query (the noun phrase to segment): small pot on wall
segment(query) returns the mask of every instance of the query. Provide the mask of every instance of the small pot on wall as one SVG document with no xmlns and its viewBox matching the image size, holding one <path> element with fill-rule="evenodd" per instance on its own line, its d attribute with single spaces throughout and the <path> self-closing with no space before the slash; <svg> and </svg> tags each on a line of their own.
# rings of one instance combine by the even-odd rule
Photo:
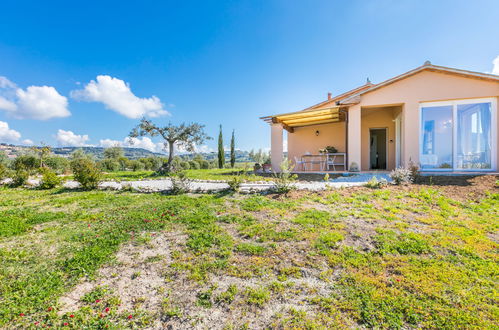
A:
<svg viewBox="0 0 499 330">
<path fill-rule="evenodd" d="M 349 167 L 349 171 L 352 172 L 359 172 L 360 170 L 358 164 L 356 162 L 352 162 Z"/>
</svg>

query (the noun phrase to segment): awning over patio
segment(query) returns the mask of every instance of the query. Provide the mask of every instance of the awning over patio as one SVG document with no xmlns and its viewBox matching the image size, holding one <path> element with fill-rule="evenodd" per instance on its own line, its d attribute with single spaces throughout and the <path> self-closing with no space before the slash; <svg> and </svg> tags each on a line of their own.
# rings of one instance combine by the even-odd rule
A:
<svg viewBox="0 0 499 330">
<path fill-rule="evenodd" d="M 267 122 L 272 123 L 278 123 L 282 124 L 284 128 L 290 132 L 293 132 L 293 127 L 300 127 L 313 125 L 324 124 L 342 121 L 343 119 L 340 113 L 340 107 L 328 107 L 330 108 L 325 108 L 302 111 L 288 113 L 265 117 L 260 118 Z"/>
</svg>

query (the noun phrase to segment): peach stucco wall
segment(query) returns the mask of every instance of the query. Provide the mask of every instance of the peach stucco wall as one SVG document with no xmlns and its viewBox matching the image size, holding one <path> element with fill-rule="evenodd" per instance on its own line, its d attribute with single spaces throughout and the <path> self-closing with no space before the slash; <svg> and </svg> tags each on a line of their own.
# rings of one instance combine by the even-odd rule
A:
<svg viewBox="0 0 499 330">
<path fill-rule="evenodd" d="M 333 145 L 341 151 L 347 151 L 350 165 L 353 161 L 361 165 L 362 170 L 369 170 L 369 128 L 388 128 L 388 139 L 394 141 L 388 145 L 388 166 L 390 170 L 395 167 L 395 124 L 393 120 L 401 112 L 401 151 L 400 160 L 403 166 L 412 161 L 419 164 L 419 107 L 422 102 L 440 101 L 492 97 L 499 101 L 499 83 L 490 81 L 437 72 L 423 71 L 414 75 L 360 96 L 360 103 L 350 106 L 348 110 L 348 150 L 345 142 L 346 126 L 345 122 L 296 128 L 293 133 L 288 134 L 288 155 L 290 160 L 294 161 L 295 156 L 300 156 L 306 152 L 316 153 L 327 145 Z M 499 132 L 499 120 L 493 126 Z M 499 165 L 499 152 L 496 152 L 497 161 Z M 320 131 L 319 137 L 314 134 L 316 130 Z"/>
<path fill-rule="evenodd" d="M 370 142 L 370 128 L 387 128 L 387 160 L 387 169 L 390 170 L 395 168 L 395 124 L 394 120 L 397 114 L 397 108 L 390 108 L 363 109 L 361 115 L 361 170 L 369 170 Z"/>
<path fill-rule="evenodd" d="M 421 102 L 476 98 L 492 97 L 499 98 L 499 83 L 491 81 L 482 80 L 435 72 L 424 71 L 415 75 L 379 89 L 362 95 L 360 105 L 363 109 L 369 107 L 376 107 L 386 105 L 402 104 L 402 150 L 401 160 L 404 164 L 408 164 L 410 160 L 419 163 L 419 107 Z M 349 137 L 357 136 L 362 139 L 361 132 L 349 132 Z M 499 132 L 499 119 L 494 125 Z M 366 156 L 363 152 L 362 159 Z"/>
<path fill-rule="evenodd" d="M 339 152 L 345 152 L 345 135 L 346 133 L 345 122 L 338 122 L 329 124 L 317 125 L 295 128 L 293 133 L 288 133 L 288 158 L 294 162 L 295 156 L 299 157 L 308 152 L 314 154 L 318 154 L 319 150 L 329 145 L 333 146 L 338 149 Z M 319 135 L 315 136 L 318 129 Z"/>
</svg>

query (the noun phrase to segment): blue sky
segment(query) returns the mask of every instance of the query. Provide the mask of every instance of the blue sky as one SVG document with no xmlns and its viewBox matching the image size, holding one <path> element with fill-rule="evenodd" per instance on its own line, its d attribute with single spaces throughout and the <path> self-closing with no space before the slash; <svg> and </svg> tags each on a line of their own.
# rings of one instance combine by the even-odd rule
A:
<svg viewBox="0 0 499 330">
<path fill-rule="evenodd" d="M 47 143 L 53 145 L 106 145 L 123 140 L 137 123 L 141 114 L 152 115 L 157 123 L 193 121 L 205 124 L 208 134 L 216 138 L 219 124 L 223 125 L 227 145 L 231 130 L 235 128 L 238 148 L 245 150 L 268 147 L 270 128 L 257 118 L 264 115 L 298 110 L 324 100 L 328 91 L 337 94 L 363 84 L 368 76 L 375 83 L 416 67 L 428 60 L 435 64 L 485 72 L 493 72 L 493 60 L 499 56 L 499 1 L 422 1 L 418 0 L 338 1 L 295 1 L 291 0 L 239 1 L 20 1 L 3 1 L 0 12 L 0 87 L 0 142 L 29 143 Z M 136 145 L 156 148 L 150 141 L 139 141 Z M 200 148 L 206 150 L 215 148 L 215 139 Z"/>
</svg>

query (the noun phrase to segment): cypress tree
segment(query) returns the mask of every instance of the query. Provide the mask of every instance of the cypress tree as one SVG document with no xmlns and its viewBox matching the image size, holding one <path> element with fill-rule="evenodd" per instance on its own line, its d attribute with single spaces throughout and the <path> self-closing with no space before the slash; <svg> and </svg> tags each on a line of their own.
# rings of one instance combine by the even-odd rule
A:
<svg viewBox="0 0 499 330">
<path fill-rule="evenodd" d="M 222 125 L 220 125 L 220 129 L 218 141 L 218 166 L 220 169 L 224 167 L 225 162 L 225 158 L 223 140 L 222 129 Z"/>
<path fill-rule="evenodd" d="M 236 159 L 235 148 L 235 133 L 233 129 L 231 140 L 230 153 L 230 163 L 232 168 L 234 168 Z"/>
</svg>

